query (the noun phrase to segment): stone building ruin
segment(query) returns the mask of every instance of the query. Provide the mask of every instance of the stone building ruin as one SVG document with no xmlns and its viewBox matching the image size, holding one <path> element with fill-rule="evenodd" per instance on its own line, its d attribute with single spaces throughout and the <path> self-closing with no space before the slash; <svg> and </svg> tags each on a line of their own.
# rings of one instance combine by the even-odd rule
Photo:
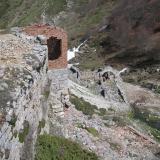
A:
<svg viewBox="0 0 160 160">
<path fill-rule="evenodd" d="M 24 31 L 27 35 L 37 37 L 40 41 L 42 46 L 43 45 L 47 45 L 48 51 L 48 77 L 52 92 L 53 93 L 54 91 L 54 94 L 52 94 L 52 98 L 56 101 L 56 105 L 51 105 L 54 109 L 55 113 L 57 113 L 57 115 L 63 116 L 64 114 L 62 105 L 66 106 L 66 97 L 68 90 L 68 79 L 67 60 L 67 33 L 62 29 L 54 26 L 44 25 L 32 25 L 34 26 L 29 26 L 24 29 Z M 67 98 L 67 101 L 69 101 L 69 98 Z"/>
<path fill-rule="evenodd" d="M 45 36 L 44 44 L 47 44 L 48 48 L 48 55 L 49 65 L 49 69 L 58 69 L 67 68 L 67 34 L 63 29 L 56 27 L 44 25 L 35 25 L 33 26 L 29 26 L 24 29 L 24 32 L 28 35 L 37 37 L 37 36 L 41 35 Z"/>
</svg>

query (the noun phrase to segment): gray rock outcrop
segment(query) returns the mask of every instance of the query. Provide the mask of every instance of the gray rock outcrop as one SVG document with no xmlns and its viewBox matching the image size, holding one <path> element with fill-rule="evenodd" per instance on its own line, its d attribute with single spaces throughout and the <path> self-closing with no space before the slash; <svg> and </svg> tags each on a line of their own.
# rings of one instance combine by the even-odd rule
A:
<svg viewBox="0 0 160 160">
<path fill-rule="evenodd" d="M 63 116 L 64 113 L 63 108 L 65 101 L 62 102 L 61 96 L 67 93 L 67 70 L 63 69 L 58 71 L 48 71 L 48 50 L 46 45 L 41 45 L 41 42 L 35 42 L 35 38 L 27 36 L 18 32 L 17 29 L 15 31 L 18 36 L 14 36 L 9 34 L 0 36 L 0 159 L 5 160 L 5 159 L 14 160 L 34 160 L 34 148 L 37 137 L 38 134 L 50 132 L 50 125 L 52 124 L 51 120 L 57 116 Z M 49 114 L 48 110 L 52 112 L 49 112 L 54 114 Z"/>
</svg>

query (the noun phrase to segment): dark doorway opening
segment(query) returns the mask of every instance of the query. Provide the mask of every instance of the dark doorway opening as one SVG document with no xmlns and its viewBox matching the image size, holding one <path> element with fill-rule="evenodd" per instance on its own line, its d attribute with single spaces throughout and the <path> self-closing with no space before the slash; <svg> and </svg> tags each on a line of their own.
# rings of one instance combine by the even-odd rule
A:
<svg viewBox="0 0 160 160">
<path fill-rule="evenodd" d="M 62 44 L 61 39 L 57 39 L 56 37 L 51 37 L 47 40 L 48 52 L 48 58 L 49 60 L 53 60 L 58 59 L 61 55 L 61 42 Z"/>
<path fill-rule="evenodd" d="M 160 25 L 158 28 L 157 26 L 154 30 L 154 33 L 156 33 L 160 32 Z"/>
</svg>

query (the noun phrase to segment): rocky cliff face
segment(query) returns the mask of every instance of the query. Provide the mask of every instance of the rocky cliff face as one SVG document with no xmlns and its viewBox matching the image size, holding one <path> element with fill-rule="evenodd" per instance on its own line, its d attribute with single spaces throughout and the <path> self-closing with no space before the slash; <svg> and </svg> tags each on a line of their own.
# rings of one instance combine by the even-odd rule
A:
<svg viewBox="0 0 160 160">
<path fill-rule="evenodd" d="M 0 40 L 1 48 L 1 66 L 0 70 L 1 72 L 0 85 L 1 117 L 0 145 L 1 151 L 1 159 L 32 159 L 34 148 L 33 148 L 36 138 L 40 121 L 45 120 L 47 111 L 47 106 L 43 105 L 44 99 L 43 93 L 45 94 L 44 88 L 46 83 L 47 59 L 47 48 L 44 46 L 34 46 L 22 38 L 18 38 L 12 35 L 1 35 L 1 42 Z M 46 112 L 43 111 L 46 110 Z"/>
<path fill-rule="evenodd" d="M 67 70 L 51 71 L 47 72 L 48 70 L 48 50 L 46 45 L 40 45 L 40 43 L 36 41 L 36 37 L 28 36 L 22 33 L 17 33 L 16 31 L 17 37 L 10 34 L 6 35 L 0 35 L 0 65 L 1 63 L 0 72 L 0 140 L 0 159 L 19 160 L 19 159 L 30 160 L 34 159 L 34 145 L 37 139 L 37 135 L 44 132 L 49 133 L 51 130 L 49 126 L 51 125 L 55 115 L 59 116 L 63 116 L 63 106 L 62 99 L 65 104 L 65 94 L 62 98 L 62 91 L 67 88 Z M 48 110 L 50 111 L 50 115 L 48 115 Z"/>
</svg>

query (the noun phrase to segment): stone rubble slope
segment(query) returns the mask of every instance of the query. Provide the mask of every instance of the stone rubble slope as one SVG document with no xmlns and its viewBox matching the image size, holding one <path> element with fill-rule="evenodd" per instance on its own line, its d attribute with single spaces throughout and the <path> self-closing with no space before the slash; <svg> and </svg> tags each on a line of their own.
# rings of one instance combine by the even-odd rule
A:
<svg viewBox="0 0 160 160">
<path fill-rule="evenodd" d="M 23 60 L 23 55 L 26 54 L 30 54 L 32 51 L 31 52 L 32 46 L 27 43 L 21 39 L 14 36 L 15 35 L 11 35 L 7 34 L 9 35 L 0 35 L 0 61 L 1 65 L 3 64 L 7 65 L 14 64 L 21 64 Z"/>
<path fill-rule="evenodd" d="M 95 117 L 89 118 L 82 113 L 78 111 L 72 106 L 66 113 L 66 127 L 68 127 L 68 134 L 70 138 L 82 144 L 87 148 L 97 153 L 103 159 L 122 159 L 126 160 L 133 159 L 158 160 L 158 157 L 154 157 L 154 153 L 158 155 L 159 153 L 159 142 L 154 139 L 149 130 L 145 130 L 140 122 L 130 118 L 130 114 L 132 114 L 132 105 L 135 104 L 137 108 L 139 108 L 141 113 L 149 113 L 159 115 L 159 108 L 160 100 L 159 96 L 148 90 L 140 87 L 123 82 L 121 75 L 124 72 L 128 72 L 126 68 L 120 71 L 119 71 L 109 66 L 103 69 L 99 72 L 95 71 L 79 71 L 76 67 L 70 69 L 70 82 L 69 80 L 71 94 L 75 95 L 79 98 L 90 103 L 90 104 L 95 105 L 99 108 L 103 108 L 107 109 L 107 113 L 111 108 L 115 114 L 106 113 L 106 120 L 96 115 Z M 99 132 L 100 136 L 95 138 L 89 133 L 85 129 L 89 127 L 94 128 Z M 103 96 L 97 93 L 101 90 L 97 90 L 97 86 L 107 90 L 106 95 L 102 97 Z M 100 83 L 99 81 L 101 77 L 100 76 L 106 74 L 104 73 L 108 73 L 109 77 L 104 83 L 104 78 Z M 116 153 L 113 151 L 111 151 L 114 144 L 117 144 L 121 149 Z M 116 89 L 115 91 L 116 86 L 119 89 L 121 96 L 117 97 Z M 115 97 L 119 98 L 123 96 L 123 101 L 119 101 L 115 100 Z M 113 121 L 114 118 L 116 118 L 117 122 Z M 156 124 L 159 124 L 158 120 Z M 77 72 L 79 76 L 77 77 Z M 115 124 L 118 122 L 119 124 Z"/>
<path fill-rule="evenodd" d="M 123 160 L 137 160 L 141 159 L 150 160 L 158 160 L 158 158 L 154 156 L 152 152 L 154 152 L 154 148 L 156 148 L 156 145 L 143 138 L 131 131 L 129 127 L 127 126 L 121 126 L 117 125 L 114 121 L 109 120 L 108 125 L 104 125 L 107 123 L 102 118 L 95 114 L 92 118 L 88 118 L 88 116 L 86 116 L 81 112 L 76 110 L 73 104 L 66 112 L 65 114 L 64 121 L 64 125 L 68 132 L 67 131 L 66 137 L 71 139 L 79 143 L 83 146 L 91 151 L 95 152 L 102 160 L 116 160 L 114 159 Z M 95 136 L 93 135 L 86 130 L 86 128 L 93 128 L 97 130 L 99 135 Z"/>
</svg>

